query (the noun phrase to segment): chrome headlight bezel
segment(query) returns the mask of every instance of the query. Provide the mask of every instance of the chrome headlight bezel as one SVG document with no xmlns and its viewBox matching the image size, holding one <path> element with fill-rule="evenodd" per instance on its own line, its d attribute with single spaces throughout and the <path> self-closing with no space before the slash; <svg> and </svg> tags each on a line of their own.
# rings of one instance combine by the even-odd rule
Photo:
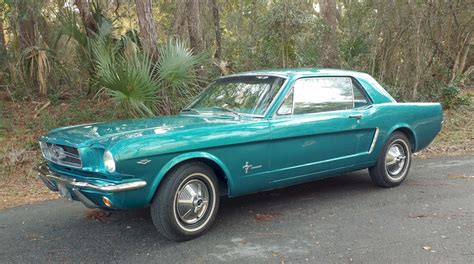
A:
<svg viewBox="0 0 474 264">
<path fill-rule="evenodd" d="M 103 156 L 103 161 L 105 170 L 109 173 L 114 173 L 116 169 L 116 166 L 115 161 L 111 152 L 107 150 L 105 150 Z"/>
<path fill-rule="evenodd" d="M 47 143 L 43 141 L 39 141 L 40 148 L 42 155 L 46 160 L 50 160 L 51 156 L 50 158 L 50 152 L 46 150 L 48 149 L 47 144 Z"/>
</svg>

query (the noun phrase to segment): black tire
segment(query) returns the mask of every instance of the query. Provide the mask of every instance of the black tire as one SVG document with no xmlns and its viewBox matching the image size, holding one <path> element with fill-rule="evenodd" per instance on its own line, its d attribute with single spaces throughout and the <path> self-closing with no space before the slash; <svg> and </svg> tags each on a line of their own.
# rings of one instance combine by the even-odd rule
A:
<svg viewBox="0 0 474 264">
<path fill-rule="evenodd" d="M 409 171 L 411 164 L 411 145 L 406 135 L 400 132 L 394 132 L 387 141 L 378 159 L 377 164 L 368 169 L 372 180 L 378 186 L 389 188 L 398 186 L 404 181 Z"/>
<path fill-rule="evenodd" d="M 219 206 L 219 198 L 220 200 L 218 181 L 215 174 L 212 169 L 202 162 L 190 162 L 179 166 L 168 173 L 161 183 L 153 200 L 151 206 L 151 214 L 152 220 L 156 228 L 162 235 L 171 240 L 180 241 L 186 241 L 198 237 L 207 231 L 212 225 L 215 219 Z"/>
</svg>

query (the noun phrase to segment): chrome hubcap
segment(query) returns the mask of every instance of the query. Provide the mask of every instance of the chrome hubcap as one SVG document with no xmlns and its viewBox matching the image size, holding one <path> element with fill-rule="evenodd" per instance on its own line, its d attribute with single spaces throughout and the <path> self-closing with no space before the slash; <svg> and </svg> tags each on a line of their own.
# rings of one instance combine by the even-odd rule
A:
<svg viewBox="0 0 474 264">
<path fill-rule="evenodd" d="M 397 143 L 392 144 L 387 152 L 385 159 L 385 164 L 387 172 L 392 176 L 397 176 L 404 168 L 404 164 L 405 166 L 407 156 L 406 152 L 404 148 L 401 144 Z"/>
<path fill-rule="evenodd" d="M 176 203 L 175 205 L 177 214 L 181 221 L 187 224 L 193 224 L 197 222 L 204 216 L 207 211 L 209 203 L 209 198 L 210 194 L 208 189 L 206 185 L 203 181 L 197 179 L 193 179 L 185 184 L 178 190 L 177 195 Z"/>
</svg>

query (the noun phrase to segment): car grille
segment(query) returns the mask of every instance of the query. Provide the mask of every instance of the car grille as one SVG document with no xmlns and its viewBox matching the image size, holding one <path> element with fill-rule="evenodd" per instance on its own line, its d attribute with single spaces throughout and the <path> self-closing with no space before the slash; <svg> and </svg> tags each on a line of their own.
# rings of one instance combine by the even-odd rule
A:
<svg viewBox="0 0 474 264">
<path fill-rule="evenodd" d="M 80 157 L 79 152 L 76 148 L 44 142 L 40 142 L 41 151 L 45 159 L 54 163 L 61 165 L 77 168 L 82 168 L 82 162 Z"/>
</svg>

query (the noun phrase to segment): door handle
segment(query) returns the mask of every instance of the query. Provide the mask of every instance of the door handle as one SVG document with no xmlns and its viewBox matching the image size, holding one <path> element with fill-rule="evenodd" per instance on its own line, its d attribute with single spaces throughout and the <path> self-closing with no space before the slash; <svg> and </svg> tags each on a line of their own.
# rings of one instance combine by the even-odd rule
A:
<svg viewBox="0 0 474 264">
<path fill-rule="evenodd" d="M 349 115 L 349 119 L 350 118 L 358 119 L 358 120 L 362 118 L 362 114 L 356 114 L 352 115 Z"/>
</svg>

